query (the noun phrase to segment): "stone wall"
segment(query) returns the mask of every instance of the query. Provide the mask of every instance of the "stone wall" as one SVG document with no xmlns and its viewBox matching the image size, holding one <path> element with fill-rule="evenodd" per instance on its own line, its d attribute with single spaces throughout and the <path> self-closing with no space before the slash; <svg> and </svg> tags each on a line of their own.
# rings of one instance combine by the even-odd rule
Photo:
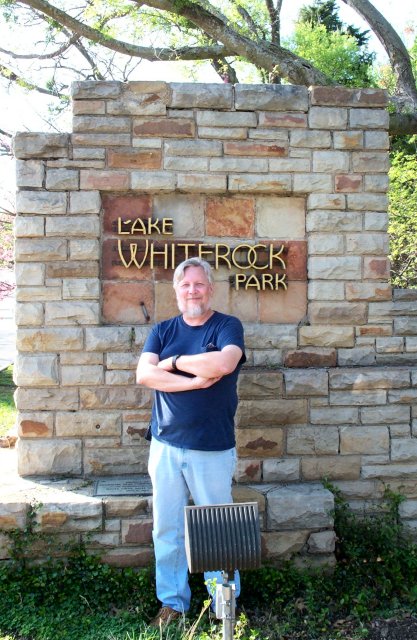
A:
<svg viewBox="0 0 417 640">
<path fill-rule="evenodd" d="M 11 554 L 11 541 L 6 533 L 12 529 L 23 528 L 28 524 L 28 514 L 33 507 L 36 513 L 29 523 L 47 538 L 42 540 L 37 537 L 24 548 L 27 557 L 41 560 L 46 557 L 66 555 L 73 545 L 82 542 L 90 553 L 100 554 L 102 561 L 115 566 L 131 566 L 140 567 L 149 565 L 153 560 L 152 537 L 152 497 L 139 495 L 123 496 L 108 495 L 102 497 L 95 495 L 94 484 L 91 480 L 70 478 L 43 478 L 22 478 L 6 486 L 2 485 L 2 497 L 0 501 L 0 560 L 8 561 Z M 297 553 L 296 563 L 317 566 L 333 564 L 335 539 L 331 511 L 333 504 L 333 495 L 318 483 L 284 485 L 235 485 L 234 490 L 234 500 L 239 502 L 254 501 L 258 502 L 262 537 L 262 556 L 272 562 L 279 562 Z"/>
<path fill-rule="evenodd" d="M 63 475 L 88 477 L 146 472 L 147 445 L 142 436 L 150 414 L 151 392 L 134 384 L 136 361 L 151 324 L 176 312 L 171 284 L 172 270 L 159 267 L 131 272 L 114 260 L 115 218 L 141 213 L 147 219 L 170 217 L 177 242 L 216 244 L 285 245 L 287 287 L 232 287 L 230 270 L 224 261 L 216 272 L 216 308 L 239 315 L 245 326 L 248 361 L 239 383 L 237 490 L 256 497 L 265 510 L 264 543 L 271 558 L 291 550 L 330 555 L 333 543 L 331 518 L 315 518 L 306 506 L 318 496 L 324 514 L 329 496 L 319 483 L 325 477 L 336 483 L 357 508 L 380 501 L 385 481 L 406 495 L 402 513 L 413 527 L 417 522 L 417 431 L 417 296 L 411 291 L 390 291 L 387 224 L 388 118 L 385 93 L 379 90 L 262 85 L 84 82 L 73 85 L 74 124 L 72 134 L 17 134 L 14 144 L 17 166 L 16 274 L 17 290 L 18 358 L 15 369 L 19 415 L 19 472 L 23 475 Z M 305 507 L 281 525 L 279 513 L 298 501 Z M 292 534 L 283 545 L 282 531 Z"/>
</svg>

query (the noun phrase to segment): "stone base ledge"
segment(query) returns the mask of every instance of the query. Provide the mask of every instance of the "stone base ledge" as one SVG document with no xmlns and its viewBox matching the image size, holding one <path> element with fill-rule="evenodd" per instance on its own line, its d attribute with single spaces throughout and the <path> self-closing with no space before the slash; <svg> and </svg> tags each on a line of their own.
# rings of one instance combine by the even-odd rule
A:
<svg viewBox="0 0 417 640">
<path fill-rule="evenodd" d="M 4 473 L 0 485 L 0 560 L 8 561 L 12 554 L 7 531 L 24 528 L 28 523 L 28 515 L 34 509 L 36 528 L 40 536 L 28 551 L 28 556 L 41 560 L 51 549 L 50 540 L 56 557 L 64 557 L 71 544 L 83 542 L 90 553 L 99 554 L 103 562 L 120 567 L 148 567 L 153 561 L 152 536 L 152 497 L 135 495 L 121 496 L 94 496 L 96 479 L 51 477 L 20 477 L 16 470 L 16 453 L 12 450 L 2 450 L 0 462 Z M 277 563 L 294 556 L 304 565 L 334 565 L 333 495 L 318 483 L 305 484 L 235 485 L 233 491 L 235 502 L 257 501 L 259 507 L 262 542 L 262 555 L 266 562 Z"/>
</svg>

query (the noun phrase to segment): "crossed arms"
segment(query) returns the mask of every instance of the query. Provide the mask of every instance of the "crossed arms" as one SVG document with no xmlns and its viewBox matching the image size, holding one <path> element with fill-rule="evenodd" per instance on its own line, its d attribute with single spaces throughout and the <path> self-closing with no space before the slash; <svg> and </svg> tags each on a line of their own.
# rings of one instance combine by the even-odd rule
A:
<svg viewBox="0 0 417 640">
<path fill-rule="evenodd" d="M 242 356 L 242 350 L 237 345 L 227 345 L 220 351 L 211 352 L 192 355 L 182 355 L 177 361 L 177 369 L 195 376 L 190 378 L 173 372 L 171 357 L 161 360 L 157 354 L 149 352 L 142 353 L 138 362 L 136 378 L 137 383 L 158 391 L 175 392 L 207 388 L 213 385 L 223 376 L 233 372 L 237 366 Z"/>
</svg>

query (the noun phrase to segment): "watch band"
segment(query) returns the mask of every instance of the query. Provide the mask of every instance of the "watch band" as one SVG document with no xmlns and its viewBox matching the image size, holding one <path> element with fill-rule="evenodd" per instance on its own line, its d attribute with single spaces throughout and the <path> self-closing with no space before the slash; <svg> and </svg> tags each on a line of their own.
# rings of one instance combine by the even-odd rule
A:
<svg viewBox="0 0 417 640">
<path fill-rule="evenodd" d="M 176 364 L 179 357 L 180 359 L 181 355 L 182 354 L 178 354 L 174 356 L 173 355 L 171 363 L 173 371 L 178 371 L 177 364 Z"/>
</svg>

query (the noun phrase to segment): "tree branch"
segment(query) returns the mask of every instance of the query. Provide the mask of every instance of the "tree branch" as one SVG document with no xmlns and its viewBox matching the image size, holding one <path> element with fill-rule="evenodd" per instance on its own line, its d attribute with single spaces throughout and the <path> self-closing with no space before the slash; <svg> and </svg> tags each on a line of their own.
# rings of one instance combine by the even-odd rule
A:
<svg viewBox="0 0 417 640">
<path fill-rule="evenodd" d="M 102 28 L 112 20 L 114 19 L 121 18 L 125 17 L 131 14 L 134 8 L 135 7 L 131 7 L 124 10 L 114 11 L 106 16 L 102 17 L 103 18 L 99 21 L 99 25 L 101 29 Z"/>
<path fill-rule="evenodd" d="M 273 0 L 265 0 L 268 13 L 270 18 L 271 32 L 271 41 L 275 44 L 279 46 L 280 44 L 280 40 L 279 15 L 273 3 Z"/>
<path fill-rule="evenodd" d="M 2 129 L 0 129 L 0 156 L 4 156 L 6 155 L 10 156 L 12 155 L 12 151 L 11 144 L 12 134 Z"/>
<path fill-rule="evenodd" d="M 235 0 L 233 0 L 233 4 L 234 4 L 239 14 L 243 19 L 255 37 L 258 38 L 261 36 L 264 40 L 265 36 L 264 32 L 259 33 L 260 29 L 251 16 L 248 11 Z"/>
<path fill-rule="evenodd" d="M 238 84 L 239 82 L 235 69 L 231 65 L 227 60 L 223 58 L 224 59 L 213 59 L 211 63 L 213 67 L 220 77 L 225 83 Z"/>
<path fill-rule="evenodd" d="M 67 98 L 67 96 L 58 92 L 49 90 L 34 84 L 26 80 L 5 66 L 0 63 L 0 76 L 2 76 L 9 81 L 17 84 L 26 89 L 30 90 L 34 90 L 40 93 L 52 96 L 56 98 Z"/>
<path fill-rule="evenodd" d="M 147 0 L 146 5 L 187 18 L 221 44 L 196 47 L 185 47 L 177 49 L 142 47 L 121 41 L 110 37 L 76 19 L 44 0 L 16 0 L 17 3 L 36 9 L 47 15 L 77 34 L 120 53 L 153 61 L 196 60 L 220 58 L 230 55 L 239 55 L 257 66 L 286 78 L 292 83 L 308 85 L 313 84 L 328 84 L 328 78 L 309 62 L 278 46 L 264 42 L 256 42 L 240 34 L 227 23 L 226 19 L 205 0 L 203 6 L 188 0 L 176 3 L 165 0 Z"/>
<path fill-rule="evenodd" d="M 16 0 L 18 4 L 22 4 L 38 10 L 55 20 L 75 33 L 116 52 L 134 57 L 138 57 L 153 61 L 197 60 L 208 59 L 225 55 L 233 55 L 232 51 L 226 51 L 224 46 L 219 45 L 196 47 L 185 47 L 177 49 L 144 47 L 139 46 L 112 38 L 78 20 L 44 0 Z"/>
<path fill-rule="evenodd" d="M 221 18 L 215 13 L 208 10 L 209 3 L 205 2 L 205 8 L 189 0 L 182 0 L 181 4 L 168 0 L 146 0 L 147 5 L 182 16 L 190 20 L 217 41 L 222 42 L 229 53 L 223 52 L 222 56 L 229 55 L 238 55 L 257 66 L 286 78 L 292 83 L 304 85 L 317 84 L 329 84 L 328 78 L 308 61 L 279 46 L 265 42 L 256 42 L 240 34 L 227 23 L 225 18 Z"/>
<path fill-rule="evenodd" d="M 74 34 L 69 40 L 60 47 L 54 51 L 50 53 L 46 54 L 17 54 L 11 51 L 0 48 L 0 53 L 3 53 L 15 59 L 36 59 L 40 60 L 51 59 L 61 55 L 73 44 L 78 40 L 79 36 Z"/>
<path fill-rule="evenodd" d="M 91 68 L 93 73 L 94 79 L 99 80 L 105 80 L 105 78 L 100 72 L 94 60 L 82 43 L 77 37 L 74 45 L 81 55 L 86 59 L 89 64 Z"/>
<path fill-rule="evenodd" d="M 369 25 L 382 44 L 389 57 L 391 65 L 397 80 L 397 94 L 406 102 L 410 103 L 415 110 L 417 107 L 417 95 L 416 80 L 414 79 L 410 57 L 404 43 L 388 21 L 385 18 L 368 0 L 343 0 L 343 2 L 354 9 Z"/>
</svg>

